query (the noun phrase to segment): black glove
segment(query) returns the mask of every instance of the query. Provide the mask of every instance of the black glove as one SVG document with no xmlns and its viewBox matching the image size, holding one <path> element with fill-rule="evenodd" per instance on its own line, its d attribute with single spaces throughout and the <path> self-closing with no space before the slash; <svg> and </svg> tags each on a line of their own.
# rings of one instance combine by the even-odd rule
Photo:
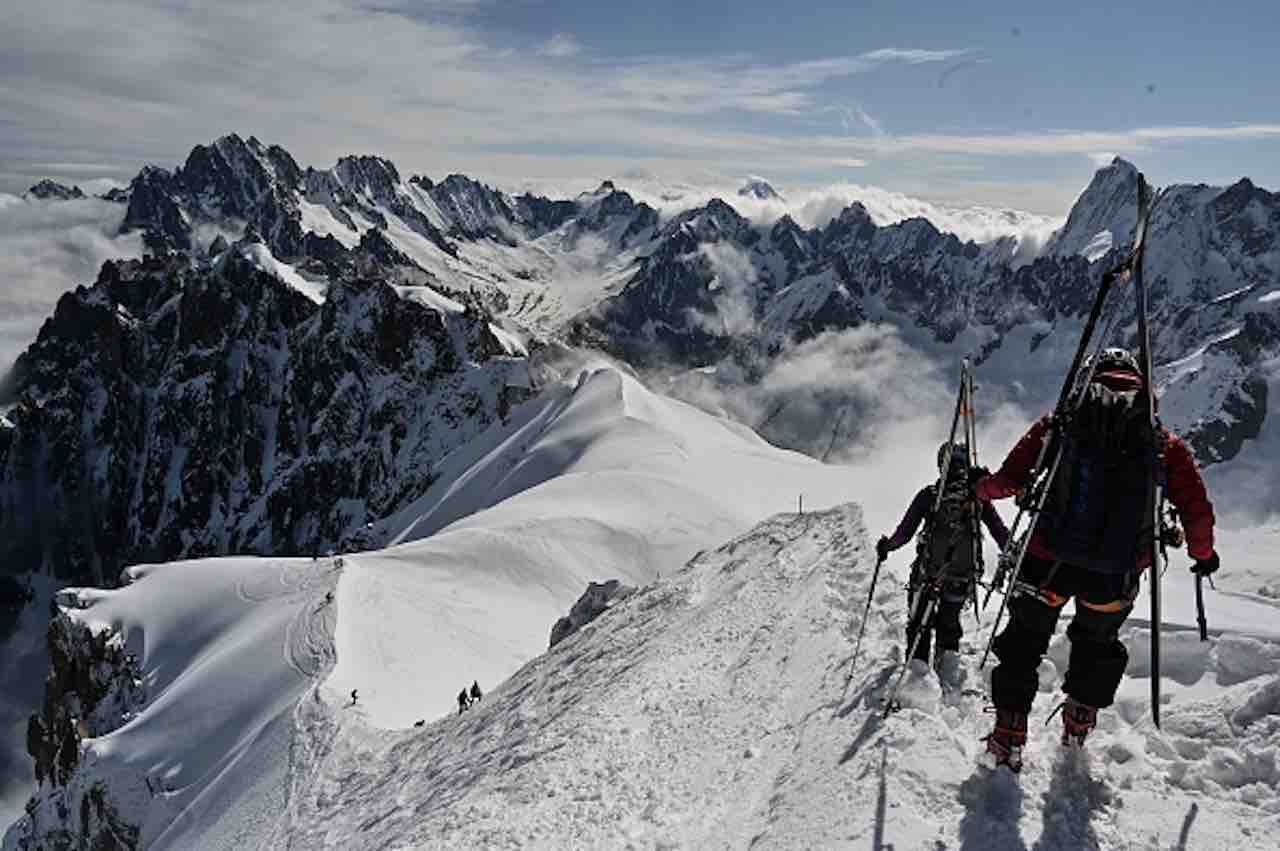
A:
<svg viewBox="0 0 1280 851">
<path fill-rule="evenodd" d="M 1220 566 L 1220 560 L 1218 555 L 1215 550 L 1207 559 L 1197 559 L 1191 567 L 1191 572 L 1197 576 L 1208 577 L 1217 571 Z"/>
<path fill-rule="evenodd" d="M 968 482 L 971 487 L 976 487 L 977 483 L 983 478 L 992 474 L 988 468 L 979 466 L 970 468 Z"/>
<path fill-rule="evenodd" d="M 876 552 L 879 560 L 884 561 L 890 552 L 890 546 L 889 539 L 885 536 L 881 536 L 877 542 L 876 547 Z"/>
</svg>

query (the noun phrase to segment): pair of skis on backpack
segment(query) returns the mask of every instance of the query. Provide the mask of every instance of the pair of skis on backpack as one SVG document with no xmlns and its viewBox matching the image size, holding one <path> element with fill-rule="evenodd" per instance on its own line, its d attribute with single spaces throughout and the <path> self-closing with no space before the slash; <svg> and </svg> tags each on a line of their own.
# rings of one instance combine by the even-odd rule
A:
<svg viewBox="0 0 1280 851">
<path fill-rule="evenodd" d="M 990 635 L 993 642 L 1010 596 L 1026 586 L 1020 577 L 1032 537 L 1040 532 L 1071 553 L 1087 523 L 1068 518 L 1062 506 L 1075 508 L 1075 482 L 1069 479 L 1079 468 L 1078 453 L 1090 450 L 1088 428 L 1106 433 L 1092 442 L 1120 446 L 1134 470 L 1132 491 L 1117 507 L 1135 527 L 1139 551 L 1150 567 L 1151 618 L 1152 716 L 1157 729 L 1160 725 L 1160 575 L 1165 546 L 1176 545 L 1176 535 L 1168 534 L 1163 511 L 1164 487 L 1158 475 L 1160 426 L 1156 417 L 1146 290 L 1142 275 L 1143 248 L 1156 196 L 1140 178 L 1138 215 L 1132 250 L 1122 264 L 1104 274 L 1032 470 L 1030 484 L 1018 499 L 1018 516 L 986 598 L 999 589 L 1003 597 Z M 1112 288 L 1123 279 L 1132 282 L 1137 301 L 1138 358 L 1123 352 L 1143 381 L 1141 390 L 1126 395 L 1095 387 L 1093 377 L 1112 350 L 1101 350 L 1086 358 Z M 966 452 L 971 463 L 963 474 L 976 467 L 972 369 L 965 359 L 950 436 L 939 461 L 940 472 L 932 518 L 936 516 L 944 495 L 955 488 L 956 467 L 950 457 L 955 450 Z M 919 593 L 913 595 L 908 623 L 911 645 L 902 668 L 884 700 L 885 717 L 899 705 L 898 696 L 920 638 L 932 630 L 939 606 L 938 581 L 947 568 L 933 563 Z M 1025 718 L 998 720 L 988 743 L 997 759 L 1012 767 L 1025 743 Z M 1082 743 L 1097 711 L 1069 701 L 1060 708 L 1064 714 L 1064 742 Z M 1104 343 L 1121 326 L 1123 299 L 1113 307 L 1099 339 Z M 864 631 L 870 603 L 885 551 L 881 551 L 874 571 L 862 625 Z M 1197 572 L 1197 606 L 1202 639 L 1207 635 Z M 1132 556 L 1108 555 L 1119 568 L 1133 569 Z M 974 541 L 978 540 L 976 498 L 973 499 Z M 978 670 L 983 669 L 993 644 L 989 641 Z M 1086 561 L 1110 569 L 1114 566 L 1091 558 Z M 964 426 L 964 443 L 957 440 L 960 423 Z M 980 567 L 980 546 L 972 561 Z M 862 636 L 860 632 L 854 658 L 855 666 Z"/>
</svg>

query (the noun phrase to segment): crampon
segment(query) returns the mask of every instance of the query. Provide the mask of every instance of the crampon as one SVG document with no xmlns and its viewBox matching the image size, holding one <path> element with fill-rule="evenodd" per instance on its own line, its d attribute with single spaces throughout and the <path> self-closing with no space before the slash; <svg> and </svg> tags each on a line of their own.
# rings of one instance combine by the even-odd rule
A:
<svg viewBox="0 0 1280 851">
<path fill-rule="evenodd" d="M 1026 742 L 1027 732 L 1027 714 L 1014 711 L 997 708 L 995 729 L 984 739 L 987 753 L 993 756 L 996 766 L 1004 765 L 1014 773 L 1020 773 L 1022 766 L 1022 752 Z"/>
</svg>

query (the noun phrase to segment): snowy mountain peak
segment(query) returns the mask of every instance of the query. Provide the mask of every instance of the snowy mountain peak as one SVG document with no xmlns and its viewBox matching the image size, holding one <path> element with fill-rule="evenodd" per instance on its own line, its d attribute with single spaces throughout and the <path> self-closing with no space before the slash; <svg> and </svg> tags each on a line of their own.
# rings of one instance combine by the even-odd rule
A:
<svg viewBox="0 0 1280 851">
<path fill-rule="evenodd" d="M 516 217 L 511 205 L 502 193 L 480 182 L 460 174 L 451 174 L 430 190 L 429 194 L 441 212 L 451 224 L 450 235 L 470 239 L 487 238 L 510 244 L 512 240 L 508 230 Z"/>
<path fill-rule="evenodd" d="M 397 187 L 401 182 L 399 173 L 393 163 L 381 157 L 369 155 L 349 155 L 340 159 L 334 169 L 334 173 L 345 188 L 353 192 L 366 194 L 374 198 L 387 198 L 394 195 Z"/>
<path fill-rule="evenodd" d="M 716 242 L 726 238 L 732 239 L 737 235 L 751 228 L 751 223 L 739 214 L 736 209 L 721 199 L 713 197 L 705 206 L 686 211 L 673 218 L 664 229 L 664 233 L 670 236 L 682 232 L 686 233 L 699 242 Z"/>
<path fill-rule="evenodd" d="M 1131 239 L 1137 219 L 1137 185 L 1139 173 L 1134 165 L 1116 156 L 1110 164 L 1098 170 L 1088 186 L 1076 201 L 1064 226 L 1053 235 L 1045 251 L 1047 256 L 1063 257 L 1082 255 L 1091 261 L 1101 258 L 1111 249 L 1127 245 Z"/>
<path fill-rule="evenodd" d="M 751 176 L 742 187 L 738 189 L 737 194 L 742 197 L 768 201 L 782 201 L 782 197 L 765 178 L 757 176 Z"/>
<path fill-rule="evenodd" d="M 589 207 L 601 199 L 613 194 L 618 191 L 615 184 L 612 180 L 606 179 L 594 190 L 581 192 L 577 195 L 575 200 L 578 205 L 584 207 Z"/>
<path fill-rule="evenodd" d="M 776 237 L 786 233 L 803 233 L 804 229 L 794 220 L 790 214 L 785 214 L 776 221 L 771 231 Z"/>
<path fill-rule="evenodd" d="M 841 210 L 840 214 L 831 220 L 822 231 L 822 242 L 827 245 L 838 245 L 867 242 L 876 231 L 877 227 L 868 210 L 861 202 L 856 201 Z"/>
</svg>

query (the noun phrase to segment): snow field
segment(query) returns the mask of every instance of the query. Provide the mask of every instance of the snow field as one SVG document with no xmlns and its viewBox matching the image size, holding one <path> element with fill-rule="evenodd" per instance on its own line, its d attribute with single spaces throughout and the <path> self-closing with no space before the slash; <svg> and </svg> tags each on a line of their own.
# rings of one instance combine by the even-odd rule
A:
<svg viewBox="0 0 1280 851">
<path fill-rule="evenodd" d="M 855 485 L 848 471 L 769 446 L 747 429 L 655 395 L 615 368 L 584 370 L 575 386 L 553 389 L 514 412 L 507 426 L 496 426 L 447 460 L 440 480 L 419 501 L 390 520 L 389 533 L 398 545 L 376 553 L 349 555 L 339 594 L 342 613 L 336 633 L 338 663 L 328 682 L 334 695 L 360 689 L 360 710 L 367 723 L 398 729 L 455 712 L 457 691 L 477 679 L 483 687 L 499 682 L 546 647 L 552 624 L 567 611 L 589 582 L 615 578 L 640 586 L 791 503 L 803 492 L 808 505 L 827 506 L 848 498 Z"/>
<path fill-rule="evenodd" d="M 75 780 L 84 789 L 103 781 L 125 820 L 141 827 L 141 846 L 158 849 L 230 849 L 257 841 L 280 815 L 294 734 L 293 709 L 332 664 L 335 610 L 324 598 L 336 585 L 339 569 L 331 560 L 225 558 L 129 567 L 130 584 L 117 590 L 75 589 L 61 593 L 62 603 L 73 603 L 72 614 L 96 630 L 110 628 L 124 638 L 130 651 L 137 653 L 148 697 L 144 711 L 114 732 L 83 743 L 83 764 Z M 6 836 L 5 851 L 16 838 L 12 830 Z"/>
<path fill-rule="evenodd" d="M 898 564 L 882 571 L 858 669 L 848 666 L 874 558 L 858 509 L 851 506 L 818 514 L 780 515 L 642 590 L 551 651 L 526 664 L 468 713 L 407 731 L 376 730 L 345 711 L 316 707 L 333 742 L 325 758 L 307 766 L 316 785 L 292 799 L 294 847 L 738 848 L 893 847 L 906 848 L 1268 848 L 1280 819 L 1276 755 L 1280 750 L 1280 645 L 1264 639 L 1228 635 L 1202 646 L 1191 632 L 1168 633 L 1165 730 L 1150 726 L 1142 626 L 1125 629 L 1134 659 L 1116 706 L 1104 713 L 1084 753 L 1061 749 L 1059 720 L 1048 721 L 1068 646 L 1061 633 L 1051 648 L 1032 720 L 1026 767 L 1018 780 L 982 766 L 981 738 L 991 727 L 976 655 L 987 634 L 974 631 L 943 688 L 931 672 L 908 678 L 902 711 L 881 722 L 878 701 L 897 670 L 906 605 Z"/>
</svg>

